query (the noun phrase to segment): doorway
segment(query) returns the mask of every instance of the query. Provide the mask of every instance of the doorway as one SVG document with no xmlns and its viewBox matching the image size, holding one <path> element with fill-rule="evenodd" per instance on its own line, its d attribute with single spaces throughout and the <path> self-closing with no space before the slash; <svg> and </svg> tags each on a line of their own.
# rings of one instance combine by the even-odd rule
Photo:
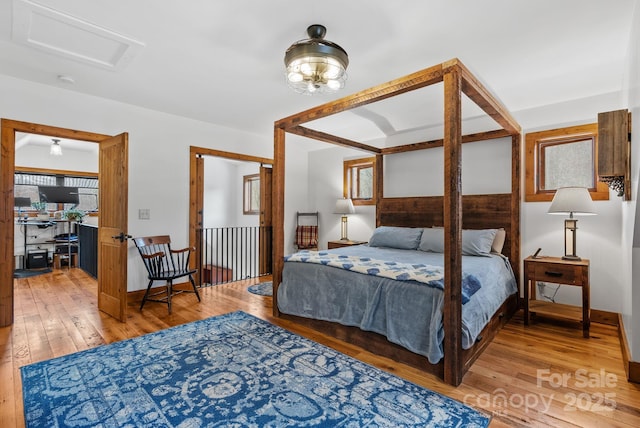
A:
<svg viewBox="0 0 640 428">
<path fill-rule="evenodd" d="M 13 277 L 14 263 L 14 184 L 16 133 L 25 133 L 80 140 L 99 144 L 99 181 L 100 185 L 99 200 L 100 213 L 98 224 L 98 308 L 117 319 L 124 321 L 125 317 L 127 284 L 127 247 L 126 243 L 128 170 L 128 137 L 126 133 L 113 136 L 6 119 L 1 119 L 0 124 L 1 133 L 0 180 L 0 196 L 5 203 L 5 209 L 0 211 L 0 245 L 3 249 L 0 259 L 0 327 L 13 324 L 14 313 Z"/>
<path fill-rule="evenodd" d="M 192 146 L 190 150 L 190 188 L 189 237 L 190 245 L 196 248 L 196 256 L 192 261 L 193 267 L 198 268 L 198 275 L 200 275 L 202 265 L 206 265 L 207 256 L 206 249 L 203 253 L 203 248 L 207 248 L 203 234 L 205 202 L 205 157 L 214 157 L 236 162 L 258 164 L 260 173 L 260 200 L 257 251 L 258 251 L 257 270 L 258 277 L 271 272 L 272 259 L 271 232 L 271 167 L 273 163 L 272 159 L 253 156 Z M 201 284 L 203 279 L 207 279 L 207 272 L 204 272 L 204 278 L 199 276 L 198 281 Z M 230 272 L 228 269 L 224 270 L 220 268 L 221 272 Z M 234 277 L 241 278 L 245 275 L 237 276 L 237 271 Z"/>
</svg>

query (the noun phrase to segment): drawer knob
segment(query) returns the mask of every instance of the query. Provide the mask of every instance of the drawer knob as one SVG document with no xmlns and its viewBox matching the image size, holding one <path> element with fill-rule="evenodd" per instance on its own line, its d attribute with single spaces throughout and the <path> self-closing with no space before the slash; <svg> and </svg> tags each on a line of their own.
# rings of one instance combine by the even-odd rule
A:
<svg viewBox="0 0 640 428">
<path fill-rule="evenodd" d="M 552 277 L 562 277 L 563 274 L 560 272 L 549 271 L 545 271 L 545 274 Z"/>
</svg>

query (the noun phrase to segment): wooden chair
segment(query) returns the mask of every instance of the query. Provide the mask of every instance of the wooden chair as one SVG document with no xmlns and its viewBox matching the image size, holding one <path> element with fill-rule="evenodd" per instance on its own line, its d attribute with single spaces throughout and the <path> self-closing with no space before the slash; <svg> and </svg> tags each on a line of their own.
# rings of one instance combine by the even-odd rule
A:
<svg viewBox="0 0 640 428">
<path fill-rule="evenodd" d="M 173 280 L 188 276 L 199 302 L 201 299 L 194 280 L 193 275 L 197 270 L 189 267 L 190 252 L 196 250 L 191 248 L 186 248 L 178 250 L 172 250 L 170 236 L 164 235 L 162 236 L 155 236 L 134 238 L 134 242 L 141 256 L 148 273 L 149 283 L 140 306 L 141 311 L 146 301 L 154 301 L 168 304 L 168 311 L 170 314 L 172 309 L 171 302 L 171 297 L 189 290 L 173 290 Z M 154 281 L 166 281 L 166 290 L 160 291 L 150 294 L 151 289 Z M 167 296 L 160 298 L 153 298 L 152 297 L 165 294 Z"/>
</svg>

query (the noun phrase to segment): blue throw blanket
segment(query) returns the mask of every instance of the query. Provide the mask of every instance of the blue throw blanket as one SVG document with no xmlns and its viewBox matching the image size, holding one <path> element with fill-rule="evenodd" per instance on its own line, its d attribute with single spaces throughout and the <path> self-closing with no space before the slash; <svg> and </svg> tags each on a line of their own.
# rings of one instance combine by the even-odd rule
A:
<svg viewBox="0 0 640 428">
<path fill-rule="evenodd" d="M 415 264 L 378 260 L 367 257 L 337 254 L 323 251 L 302 251 L 285 257 L 285 261 L 321 264 L 363 274 L 382 277 L 400 281 L 414 281 L 443 290 L 444 268 L 439 266 L 434 266 L 423 264 Z M 462 304 L 467 303 L 472 295 L 478 291 L 481 287 L 480 281 L 474 276 L 463 272 L 462 291 Z"/>
</svg>

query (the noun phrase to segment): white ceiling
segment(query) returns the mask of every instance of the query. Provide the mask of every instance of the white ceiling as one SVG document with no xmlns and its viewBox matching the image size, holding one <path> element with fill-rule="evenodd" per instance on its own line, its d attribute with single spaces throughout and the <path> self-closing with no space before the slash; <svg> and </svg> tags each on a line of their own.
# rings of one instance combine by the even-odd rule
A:
<svg viewBox="0 0 640 428">
<path fill-rule="evenodd" d="M 300 111 L 456 57 L 483 81 L 512 112 L 621 90 L 632 17 L 638 0 L 482 0 L 329 0 L 321 1 L 290 0 L 178 1 L 156 0 L 36 0 L 0 0 L 0 73 L 263 135 L 272 135 L 273 122 Z M 306 38 L 306 26 L 316 23 L 327 26 L 327 39 L 339 44 L 349 53 L 348 79 L 344 91 L 338 94 L 311 97 L 298 94 L 288 88 L 284 80 L 283 52 L 295 41 Z M 405 105 L 391 100 L 380 106 L 363 108 L 325 125 L 342 136 L 362 141 L 373 140 L 419 128 L 434 127 L 440 119 L 439 98 L 411 95 Z M 60 82 L 59 75 L 69 76 L 75 83 Z M 477 116 L 477 110 L 464 108 L 467 116 Z"/>
</svg>

